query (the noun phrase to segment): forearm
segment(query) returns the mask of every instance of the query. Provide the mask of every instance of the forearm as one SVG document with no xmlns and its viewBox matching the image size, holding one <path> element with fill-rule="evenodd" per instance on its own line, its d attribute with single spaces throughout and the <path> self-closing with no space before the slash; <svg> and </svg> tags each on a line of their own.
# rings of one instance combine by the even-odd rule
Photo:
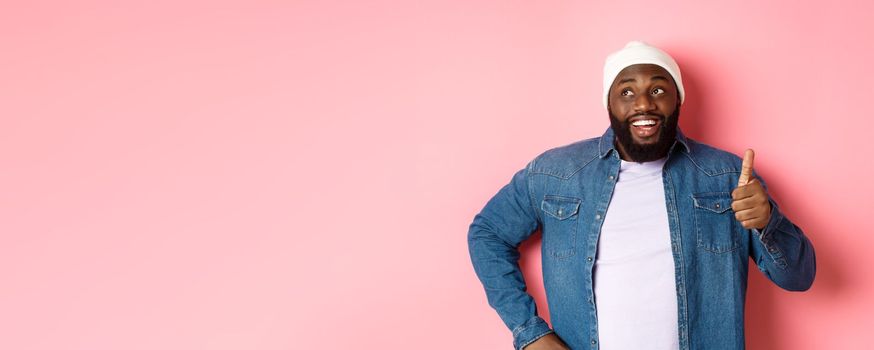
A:
<svg viewBox="0 0 874 350">
<path fill-rule="evenodd" d="M 471 227 L 468 237 L 469 249 L 474 269 L 485 290 L 489 305 L 495 310 L 508 328 L 512 331 L 514 340 L 514 347 L 520 349 L 531 342 L 551 331 L 546 322 L 537 315 L 537 310 L 534 300 L 528 292 L 524 277 L 518 264 L 519 254 L 518 248 L 512 244 L 502 239 L 492 231 L 486 219 L 478 215 Z"/>
<path fill-rule="evenodd" d="M 771 207 L 771 214 L 767 226 L 760 230 L 752 230 L 752 255 L 758 267 L 769 279 L 782 288 L 791 291 L 803 291 L 809 289 L 815 279 L 816 266 L 814 249 L 809 239 L 804 235 L 803 231 L 783 215 L 774 201 L 770 199 Z"/>
</svg>

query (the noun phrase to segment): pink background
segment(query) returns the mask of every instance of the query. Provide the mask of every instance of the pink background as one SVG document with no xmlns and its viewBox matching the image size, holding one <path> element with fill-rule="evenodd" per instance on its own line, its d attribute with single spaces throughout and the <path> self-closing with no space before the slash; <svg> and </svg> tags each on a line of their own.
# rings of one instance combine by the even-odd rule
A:
<svg viewBox="0 0 874 350">
<path fill-rule="evenodd" d="M 435 1 L 149 2 L 4 2 L 0 17 L 0 349 L 510 349 L 511 335 L 488 305 L 468 259 L 465 233 L 475 213 L 519 168 L 545 149 L 601 134 L 609 123 L 600 103 L 603 57 L 633 39 L 643 39 L 672 53 L 682 66 L 688 96 L 680 122 L 688 136 L 739 154 L 748 146 L 757 150 L 756 166 L 785 212 L 806 231 L 816 247 L 819 275 L 808 293 L 782 292 L 753 269 L 747 307 L 748 343 L 750 349 L 862 349 L 874 342 L 869 323 L 874 307 L 871 153 L 874 6 L 862 1 L 795 2 L 734 1 L 725 3 L 625 1 L 610 5 L 555 1 Z M 542 312 L 546 312 L 539 270 L 539 240 L 524 244 L 524 269 Z"/>
</svg>

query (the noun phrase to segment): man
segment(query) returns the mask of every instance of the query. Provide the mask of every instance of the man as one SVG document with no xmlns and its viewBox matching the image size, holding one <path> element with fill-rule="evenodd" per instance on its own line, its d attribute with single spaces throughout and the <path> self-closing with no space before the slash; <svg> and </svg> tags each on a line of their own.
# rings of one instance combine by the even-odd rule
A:
<svg viewBox="0 0 874 350">
<path fill-rule="evenodd" d="M 742 162 L 739 157 L 685 137 L 678 127 L 679 112 L 685 95 L 679 67 L 667 53 L 640 42 L 631 42 L 623 49 L 608 56 L 604 69 L 604 103 L 612 124 L 603 135 L 546 151 L 527 164 L 486 205 L 469 226 L 468 243 L 474 270 L 484 286 L 489 302 L 513 333 L 515 349 L 742 349 L 744 345 L 744 307 L 749 257 L 770 280 L 785 290 L 800 291 L 809 289 L 816 275 L 813 245 L 768 196 L 765 183 L 753 171 L 753 151 L 748 149 Z M 539 317 L 518 265 L 518 246 L 539 228 L 542 232 L 543 277 L 553 329 Z"/>
</svg>

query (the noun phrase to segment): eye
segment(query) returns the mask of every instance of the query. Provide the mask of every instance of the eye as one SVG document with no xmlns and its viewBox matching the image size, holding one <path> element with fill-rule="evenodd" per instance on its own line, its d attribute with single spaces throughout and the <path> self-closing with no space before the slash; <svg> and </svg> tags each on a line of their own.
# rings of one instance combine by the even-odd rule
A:
<svg viewBox="0 0 874 350">
<path fill-rule="evenodd" d="M 664 94 L 665 92 L 665 90 L 661 88 L 654 88 L 652 92 L 653 95 Z"/>
<path fill-rule="evenodd" d="M 633 95 L 633 92 L 629 89 L 624 89 L 620 92 L 620 96 L 629 96 Z"/>
</svg>

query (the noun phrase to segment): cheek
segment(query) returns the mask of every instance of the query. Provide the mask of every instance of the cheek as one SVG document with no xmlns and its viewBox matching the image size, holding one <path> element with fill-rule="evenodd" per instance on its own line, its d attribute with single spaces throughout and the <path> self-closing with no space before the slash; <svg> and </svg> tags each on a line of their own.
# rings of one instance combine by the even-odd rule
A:
<svg viewBox="0 0 874 350">
<path fill-rule="evenodd" d="M 679 108 L 680 103 L 679 99 L 679 95 L 675 92 L 668 94 L 662 103 L 665 109 L 669 114 L 673 112 L 676 108 Z"/>
<path fill-rule="evenodd" d="M 659 102 L 658 105 L 660 110 L 663 111 L 666 116 L 669 115 L 673 114 L 675 110 L 678 106 L 676 98 L 669 98 Z"/>
<path fill-rule="evenodd" d="M 613 114 L 619 117 L 625 116 L 627 111 L 629 110 L 627 106 L 618 98 L 612 98 L 609 102 L 609 107 Z"/>
</svg>

